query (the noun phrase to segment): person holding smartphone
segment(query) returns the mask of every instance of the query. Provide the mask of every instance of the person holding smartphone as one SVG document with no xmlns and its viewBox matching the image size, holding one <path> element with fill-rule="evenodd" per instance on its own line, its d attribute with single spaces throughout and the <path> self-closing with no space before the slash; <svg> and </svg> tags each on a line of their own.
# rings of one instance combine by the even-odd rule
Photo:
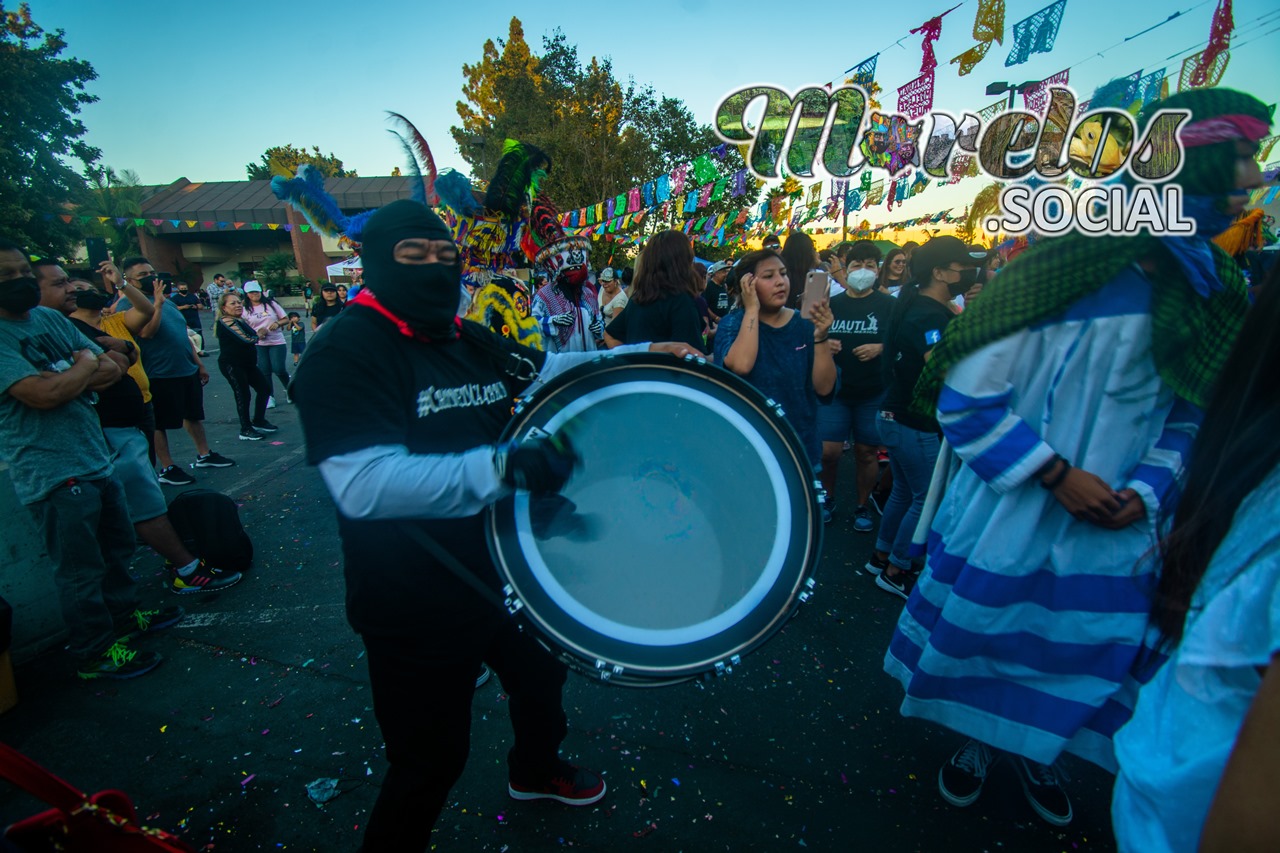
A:
<svg viewBox="0 0 1280 853">
<path fill-rule="evenodd" d="M 826 300 L 813 303 L 808 319 L 786 305 L 790 292 L 789 274 L 779 253 L 763 249 L 745 255 L 733 270 L 741 295 L 741 306 L 728 314 L 718 326 L 713 355 L 715 363 L 742 377 L 779 404 L 799 434 L 815 470 L 820 467 L 821 449 L 816 427 L 818 399 L 833 394 L 838 376 L 827 335 L 833 318 Z"/>
</svg>

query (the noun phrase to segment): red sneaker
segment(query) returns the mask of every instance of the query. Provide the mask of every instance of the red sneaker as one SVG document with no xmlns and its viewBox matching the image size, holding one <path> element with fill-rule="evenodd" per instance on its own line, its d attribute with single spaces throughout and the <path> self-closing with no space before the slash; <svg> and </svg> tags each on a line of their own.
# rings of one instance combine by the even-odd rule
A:
<svg viewBox="0 0 1280 853">
<path fill-rule="evenodd" d="M 605 782 L 601 776 L 591 771 L 561 761 L 558 770 L 550 777 L 538 783 L 526 784 L 513 780 L 509 781 L 509 793 L 512 798 L 522 800 L 552 799 L 568 805 L 579 806 L 592 804 L 603 798 L 607 789 Z"/>
</svg>

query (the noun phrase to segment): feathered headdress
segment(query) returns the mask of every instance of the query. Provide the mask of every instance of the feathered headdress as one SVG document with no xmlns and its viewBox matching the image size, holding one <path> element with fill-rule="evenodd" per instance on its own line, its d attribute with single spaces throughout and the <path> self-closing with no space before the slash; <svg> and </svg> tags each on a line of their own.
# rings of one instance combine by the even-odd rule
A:
<svg viewBox="0 0 1280 853">
<path fill-rule="evenodd" d="M 587 265 L 591 242 L 585 237 L 572 237 L 567 235 L 560 223 L 560 214 L 544 193 L 534 199 L 530 208 L 529 223 L 521 245 L 527 257 L 536 265 L 546 270 L 553 279 L 563 270 L 573 267 Z"/>
<path fill-rule="evenodd" d="M 345 236 L 353 242 L 360 243 L 360 234 L 365 222 L 375 211 L 371 210 L 349 217 L 342 212 L 335 198 L 324 189 L 325 177 L 316 167 L 305 163 L 298 167 L 297 176 L 293 178 L 272 177 L 271 188 L 276 197 L 290 204 L 304 216 L 315 230 L 332 237 Z"/>
</svg>

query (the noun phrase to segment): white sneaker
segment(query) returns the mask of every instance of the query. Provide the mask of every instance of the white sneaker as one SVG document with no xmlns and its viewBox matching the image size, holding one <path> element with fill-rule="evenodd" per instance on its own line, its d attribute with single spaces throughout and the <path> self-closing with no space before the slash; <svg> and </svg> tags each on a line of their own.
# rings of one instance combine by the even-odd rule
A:
<svg viewBox="0 0 1280 853">
<path fill-rule="evenodd" d="M 268 409 L 275 408 L 276 406 L 275 402 L 273 397 L 269 397 L 266 408 Z"/>
</svg>

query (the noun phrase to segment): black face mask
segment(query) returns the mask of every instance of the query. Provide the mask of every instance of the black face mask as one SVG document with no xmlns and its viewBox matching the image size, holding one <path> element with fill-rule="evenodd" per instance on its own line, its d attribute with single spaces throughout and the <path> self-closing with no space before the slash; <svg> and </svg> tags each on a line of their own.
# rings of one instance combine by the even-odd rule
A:
<svg viewBox="0 0 1280 853">
<path fill-rule="evenodd" d="M 951 296 L 954 297 L 962 295 L 974 286 L 978 281 L 978 270 L 975 268 L 967 268 L 959 272 L 959 281 L 948 284 L 948 289 Z"/>
<path fill-rule="evenodd" d="M 430 338 L 452 339 L 461 295 L 461 263 L 402 264 L 394 260 L 395 245 L 405 239 L 452 240 L 452 234 L 434 211 L 414 201 L 400 200 L 384 206 L 368 220 L 363 231 L 362 257 L 365 282 L 376 297 L 390 312 Z"/>
<path fill-rule="evenodd" d="M 112 297 L 103 292 L 95 290 L 84 290 L 76 293 L 76 303 L 78 308 L 93 311 L 99 311 L 106 307 L 114 301 Z"/>
<path fill-rule="evenodd" d="M 430 337 L 439 338 L 451 336 L 453 323 L 459 308 L 461 288 L 461 269 L 458 263 L 403 264 L 394 263 L 379 270 L 379 277 L 373 291 L 379 302 L 394 314 Z"/>
<path fill-rule="evenodd" d="M 0 282 L 0 308 L 10 313 L 17 314 L 22 314 L 39 305 L 41 296 L 39 282 L 33 277 L 28 276 Z"/>
</svg>

